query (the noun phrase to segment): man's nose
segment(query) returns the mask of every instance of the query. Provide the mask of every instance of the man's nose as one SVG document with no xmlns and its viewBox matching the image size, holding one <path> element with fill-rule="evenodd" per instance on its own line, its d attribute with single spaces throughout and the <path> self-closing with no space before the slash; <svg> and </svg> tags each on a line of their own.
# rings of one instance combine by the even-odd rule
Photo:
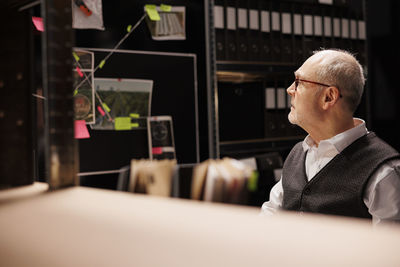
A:
<svg viewBox="0 0 400 267">
<path fill-rule="evenodd" d="M 291 96 L 293 96 L 295 92 L 295 82 L 293 82 L 287 89 L 287 93 Z"/>
</svg>

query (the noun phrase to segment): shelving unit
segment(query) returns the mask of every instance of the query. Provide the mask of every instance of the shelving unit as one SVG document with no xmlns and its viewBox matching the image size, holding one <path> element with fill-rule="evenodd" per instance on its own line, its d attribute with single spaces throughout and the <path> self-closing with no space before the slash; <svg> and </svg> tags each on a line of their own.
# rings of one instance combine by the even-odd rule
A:
<svg viewBox="0 0 400 267">
<path fill-rule="evenodd" d="M 285 157 L 293 145 L 304 138 L 306 134 L 302 129 L 289 123 L 287 117 L 290 110 L 290 99 L 285 90 L 293 81 L 294 77 L 293 73 L 312 52 L 322 47 L 344 49 L 354 53 L 362 65 L 367 69 L 366 45 L 365 0 L 353 1 L 340 0 L 335 1 L 299 0 L 270 1 L 256 0 L 216 0 L 210 2 L 211 9 L 210 30 L 216 35 L 210 47 L 215 47 L 215 56 L 212 63 L 215 68 L 215 89 L 210 94 L 215 97 L 213 110 L 215 114 L 216 134 L 215 149 L 218 157 L 229 157 L 241 158 L 276 151 Z M 366 90 L 363 100 L 356 114 L 368 120 L 368 90 Z"/>
</svg>

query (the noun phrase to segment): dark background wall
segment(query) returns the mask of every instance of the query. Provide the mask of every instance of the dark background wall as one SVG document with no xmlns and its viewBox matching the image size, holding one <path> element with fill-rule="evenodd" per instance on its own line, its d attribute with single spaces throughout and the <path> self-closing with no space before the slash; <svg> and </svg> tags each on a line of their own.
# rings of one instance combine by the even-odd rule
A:
<svg viewBox="0 0 400 267">
<path fill-rule="evenodd" d="M 392 0 L 377 1 L 369 0 L 367 3 L 367 23 L 368 45 L 368 73 L 367 78 L 369 85 L 370 96 L 371 118 L 371 125 L 369 125 L 369 129 L 376 132 L 379 136 L 400 151 L 400 140 L 396 129 L 399 122 L 400 109 L 399 102 L 400 97 L 399 84 L 399 67 L 400 57 L 398 37 L 400 26 L 400 1 Z"/>
</svg>

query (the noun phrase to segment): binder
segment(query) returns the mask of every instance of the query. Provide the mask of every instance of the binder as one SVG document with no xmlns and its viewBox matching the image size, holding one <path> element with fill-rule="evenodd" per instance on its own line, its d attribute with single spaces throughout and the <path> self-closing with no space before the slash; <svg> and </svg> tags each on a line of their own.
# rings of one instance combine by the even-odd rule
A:
<svg viewBox="0 0 400 267">
<path fill-rule="evenodd" d="M 281 60 L 281 56 L 282 50 L 281 52 L 282 43 L 281 22 L 281 20 L 280 7 L 278 2 L 271 2 L 271 11 L 270 16 L 271 20 L 271 24 L 272 46 L 272 53 L 271 55 L 272 61 L 276 62 L 280 62 Z"/>
<path fill-rule="evenodd" d="M 302 14 L 300 13 L 294 13 L 293 16 L 293 23 L 294 43 L 294 59 L 295 63 L 300 64 L 302 63 L 303 59 L 304 44 L 303 39 L 303 21 Z M 299 4 L 294 4 L 294 8 L 296 11 L 301 9 Z"/>
<path fill-rule="evenodd" d="M 320 49 L 322 46 L 323 48 L 323 28 L 322 15 L 322 11 L 318 6 L 314 8 L 313 17 L 314 40 L 313 51 Z"/>
<path fill-rule="evenodd" d="M 260 17 L 260 8 L 259 1 L 255 1 L 253 0 L 254 1 L 250 1 L 249 10 L 249 60 L 252 61 L 259 61 L 260 59 L 261 38 Z"/>
<path fill-rule="evenodd" d="M 274 85 L 269 82 L 266 84 L 265 93 L 265 114 L 264 118 L 265 122 L 264 124 L 265 128 L 265 137 L 268 138 L 275 137 L 277 132 L 277 126 L 275 118 L 276 108 L 276 91 Z"/>
<path fill-rule="evenodd" d="M 333 46 L 333 28 L 331 12 L 329 11 L 332 9 L 328 9 L 324 8 L 322 12 L 323 19 L 323 46 L 326 48 L 332 48 Z"/>
<path fill-rule="evenodd" d="M 281 14 L 282 36 L 282 53 L 281 58 L 283 62 L 293 62 L 294 60 L 293 54 L 294 44 L 293 26 L 292 17 L 292 11 L 290 3 L 283 2 L 282 4 L 281 2 Z"/>
<path fill-rule="evenodd" d="M 264 120 L 265 118 L 265 137 L 267 138 L 280 137 L 280 131 L 279 127 L 281 118 L 280 113 L 278 106 L 278 91 L 277 87 L 278 83 L 277 81 L 278 79 L 276 74 L 271 74 L 267 79 L 265 85 L 265 115 Z"/>
<path fill-rule="evenodd" d="M 350 24 L 348 15 L 348 11 L 343 11 L 343 15 L 341 18 L 341 37 L 342 45 L 341 45 L 343 49 L 351 51 L 352 50 L 350 38 Z"/>
<path fill-rule="evenodd" d="M 261 1 L 260 19 L 261 25 L 261 55 L 260 55 L 262 60 L 265 61 L 271 61 L 271 55 L 272 53 L 271 48 L 272 44 L 271 25 L 270 8 L 269 3 L 265 1 Z"/>
<path fill-rule="evenodd" d="M 277 134 L 276 132 L 277 137 L 287 136 L 288 121 L 287 114 L 287 102 L 286 81 L 284 77 L 284 74 L 281 75 L 277 76 L 277 79 L 275 80 L 276 96 L 276 105 L 277 103 L 276 110 L 275 119 L 277 127 Z"/>
<path fill-rule="evenodd" d="M 366 66 L 367 62 L 367 55 L 365 43 L 366 43 L 366 30 L 363 11 L 363 1 L 359 1 L 359 3 L 356 7 L 353 18 L 355 22 L 356 33 L 355 46 L 357 50 L 357 57 L 360 62 L 361 65 Z"/>
<path fill-rule="evenodd" d="M 244 61 L 248 60 L 249 42 L 248 29 L 249 25 L 249 12 L 247 2 L 247 0 L 237 0 L 238 5 L 236 10 L 237 12 L 237 35 L 238 41 L 237 39 L 238 49 L 238 60 L 240 61 Z"/>
<path fill-rule="evenodd" d="M 333 16 L 332 20 L 333 26 L 333 47 L 342 49 L 344 48 L 341 39 L 341 30 L 342 26 L 341 25 L 341 21 L 342 13 L 339 7 L 334 7 L 333 10 Z"/>
<path fill-rule="evenodd" d="M 224 6 L 224 1 L 222 0 L 217 0 L 215 1 L 214 10 L 214 23 L 216 42 L 216 59 L 219 60 L 225 60 L 226 56 L 226 47 L 225 34 L 226 28 L 225 15 L 226 9 Z"/>
<path fill-rule="evenodd" d="M 366 25 L 364 19 L 364 17 L 360 17 L 360 18 L 357 22 L 357 32 L 358 48 L 360 64 L 362 64 L 364 67 L 367 63 L 367 59 L 366 44 Z"/>
<path fill-rule="evenodd" d="M 312 10 L 310 6 L 304 6 L 303 11 L 303 24 L 304 44 L 304 48 L 303 61 L 313 54 L 312 53 L 315 47 L 314 40 L 313 18 L 313 14 Z"/>
<path fill-rule="evenodd" d="M 229 0 L 225 2 L 228 4 L 227 5 L 225 9 L 226 19 L 226 31 L 225 35 L 226 53 L 226 60 L 237 60 L 237 31 L 236 33 L 237 28 L 236 7 L 236 1 L 234 0 Z"/>
</svg>

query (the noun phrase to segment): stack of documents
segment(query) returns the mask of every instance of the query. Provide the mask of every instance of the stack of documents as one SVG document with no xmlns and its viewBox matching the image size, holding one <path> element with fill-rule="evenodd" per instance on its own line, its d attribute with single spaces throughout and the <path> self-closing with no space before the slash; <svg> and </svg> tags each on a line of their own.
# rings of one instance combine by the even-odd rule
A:
<svg viewBox="0 0 400 267">
<path fill-rule="evenodd" d="M 208 160 L 195 167 L 193 172 L 192 189 L 192 199 L 214 202 L 220 202 L 238 204 L 246 204 L 247 200 L 248 192 L 247 186 L 249 181 L 253 176 L 254 172 L 253 168 L 237 160 L 229 158 L 225 158 L 220 160 Z"/>
<path fill-rule="evenodd" d="M 169 197 L 171 194 L 171 182 L 173 171 L 176 165 L 176 160 L 131 160 L 131 168 L 129 187 L 129 192 L 143 193 L 153 195 Z"/>
</svg>

